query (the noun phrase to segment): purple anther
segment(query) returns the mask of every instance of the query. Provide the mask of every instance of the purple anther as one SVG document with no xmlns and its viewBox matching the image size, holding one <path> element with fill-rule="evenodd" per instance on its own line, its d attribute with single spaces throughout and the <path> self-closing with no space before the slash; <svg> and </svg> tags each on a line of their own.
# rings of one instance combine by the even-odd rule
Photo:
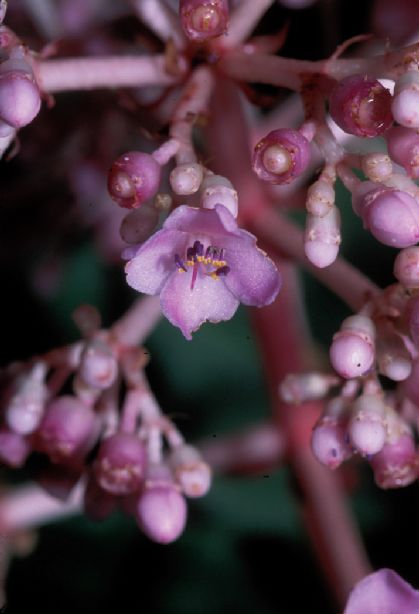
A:
<svg viewBox="0 0 419 614">
<path fill-rule="evenodd" d="M 187 271 L 187 270 L 183 262 L 179 256 L 178 254 L 175 254 L 174 258 L 177 267 L 185 272 Z"/>
<path fill-rule="evenodd" d="M 195 247 L 189 247 L 186 252 L 187 260 L 195 261 L 196 257 L 196 252 L 194 248 Z"/>
<path fill-rule="evenodd" d="M 201 256 L 203 255 L 204 247 L 202 243 L 200 241 L 196 240 L 193 245 L 193 248 L 197 256 Z"/>
<path fill-rule="evenodd" d="M 229 273 L 230 269 L 230 267 L 226 265 L 219 268 L 215 271 L 215 274 L 218 276 L 225 276 Z"/>
</svg>

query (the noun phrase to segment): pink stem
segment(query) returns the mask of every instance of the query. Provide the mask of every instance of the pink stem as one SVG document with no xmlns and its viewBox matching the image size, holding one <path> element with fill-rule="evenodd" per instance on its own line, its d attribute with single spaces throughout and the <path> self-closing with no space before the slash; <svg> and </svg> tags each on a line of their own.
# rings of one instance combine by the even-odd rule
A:
<svg viewBox="0 0 419 614">
<path fill-rule="evenodd" d="M 255 310 L 253 317 L 260 340 L 275 410 L 289 438 L 289 449 L 293 466 L 303 492 L 304 499 L 303 510 L 306 524 L 316 551 L 330 584 L 341 604 L 345 603 L 348 594 L 355 583 L 370 572 L 370 566 L 357 528 L 347 507 L 341 482 L 338 475 L 321 466 L 313 457 L 310 447 L 311 430 L 320 412 L 320 404 L 307 403 L 298 408 L 285 405 L 278 399 L 277 389 L 278 383 L 286 374 L 304 369 L 303 350 L 301 335 L 301 323 L 298 316 L 302 311 L 302 307 L 294 270 L 291 265 L 282 266 L 284 277 L 284 286 L 280 298 L 272 305 L 262 310 Z"/>
<path fill-rule="evenodd" d="M 51 93 L 72 90 L 86 90 L 100 88 L 135 87 L 154 85 L 170 85 L 179 81 L 179 76 L 173 76 L 166 71 L 166 59 L 164 55 L 157 55 L 153 56 L 120 56 L 77 58 L 46 60 L 33 64 L 38 84 L 43 91 Z M 179 60 L 179 68 L 181 73 L 185 72 L 186 64 L 184 60 Z"/>
<path fill-rule="evenodd" d="M 269 7 L 273 4 L 274 0 L 243 0 L 232 12 L 228 28 L 227 34 L 220 39 L 220 45 L 224 49 L 231 48 L 246 40 L 255 28 L 262 17 Z"/>
<path fill-rule="evenodd" d="M 111 327 L 111 332 L 118 340 L 122 345 L 138 345 L 148 336 L 158 322 L 161 316 L 159 297 L 155 296 L 147 296 L 137 299 L 134 303 L 118 321 Z"/>
<path fill-rule="evenodd" d="M 165 41 L 172 39 L 178 49 L 184 48 L 186 40 L 180 25 L 179 17 L 175 14 L 173 10 L 160 0 L 130 0 L 134 11 L 142 22 L 155 34 L 162 40 Z"/>
</svg>

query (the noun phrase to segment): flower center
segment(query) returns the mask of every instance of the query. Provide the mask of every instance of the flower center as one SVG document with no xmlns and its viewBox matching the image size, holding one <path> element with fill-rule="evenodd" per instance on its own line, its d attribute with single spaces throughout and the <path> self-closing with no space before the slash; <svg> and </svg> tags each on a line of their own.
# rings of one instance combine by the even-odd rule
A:
<svg viewBox="0 0 419 614">
<path fill-rule="evenodd" d="M 207 247 L 204 254 L 204 246 L 201 242 L 197 240 L 192 247 L 188 247 L 186 251 L 186 257 L 183 261 L 178 254 L 175 254 L 175 262 L 179 272 L 183 273 L 188 271 L 187 267 L 192 267 L 191 289 L 195 288 L 194 287 L 199 270 L 213 279 L 217 281 L 220 277 L 228 274 L 230 270 L 224 257 L 224 250 L 211 245 Z"/>
</svg>

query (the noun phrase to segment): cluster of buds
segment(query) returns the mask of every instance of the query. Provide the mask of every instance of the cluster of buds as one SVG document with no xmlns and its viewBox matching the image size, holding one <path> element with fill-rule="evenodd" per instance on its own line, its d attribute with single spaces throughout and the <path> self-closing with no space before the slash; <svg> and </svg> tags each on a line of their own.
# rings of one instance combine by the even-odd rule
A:
<svg viewBox="0 0 419 614">
<path fill-rule="evenodd" d="M 390 286 L 369 301 L 360 313 L 346 318 L 333 338 L 330 350 L 330 361 L 337 375 L 314 373 L 288 376 L 281 384 L 280 397 L 287 403 L 301 404 L 309 400 L 324 399 L 324 409 L 313 430 L 312 441 L 313 454 L 323 464 L 334 470 L 344 461 L 357 454 L 366 459 L 372 467 L 377 484 L 384 488 L 393 488 L 407 485 L 416 480 L 419 474 L 419 456 L 414 443 L 419 424 L 419 353 L 419 247 L 411 246 L 400 251 L 395 261 L 394 274 L 398 282 Z M 391 388 L 386 385 L 388 381 L 392 382 Z"/>
<path fill-rule="evenodd" d="M 52 351 L 28 363 L 13 364 L 2 372 L 2 425 L 0 431 L 0 460 L 9 467 L 21 467 L 34 451 L 45 458 L 44 468 L 35 478 L 51 495 L 65 500 L 79 483 L 84 484 L 84 505 L 86 513 L 94 519 L 102 519 L 118 507 L 133 515 L 142 531 L 152 540 L 161 543 L 169 543 L 179 537 L 185 527 L 187 511 L 185 497 L 200 497 L 208 491 L 211 481 L 211 471 L 196 448 L 187 444 L 171 420 L 164 415 L 149 387 L 143 370 L 148 360 L 144 349 L 121 344 L 114 333 L 100 329 L 100 317 L 92 307 L 84 306 L 75 311 L 75 320 L 84 336 L 83 340 L 71 346 Z"/>
</svg>

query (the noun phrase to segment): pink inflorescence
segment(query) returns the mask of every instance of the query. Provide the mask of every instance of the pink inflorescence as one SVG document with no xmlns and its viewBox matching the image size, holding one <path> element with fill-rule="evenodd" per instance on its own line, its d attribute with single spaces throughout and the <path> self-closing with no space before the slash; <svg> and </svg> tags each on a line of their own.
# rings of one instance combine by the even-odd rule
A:
<svg viewBox="0 0 419 614">
<path fill-rule="evenodd" d="M 297 130 L 283 129 L 278 129 L 271 132 L 258 142 L 254 149 L 252 163 L 253 169 L 260 179 L 275 184 L 282 184 L 290 182 L 301 174 L 308 166 L 311 156 L 310 145 L 308 140 Z"/>
<path fill-rule="evenodd" d="M 329 100 L 329 107 L 331 116 L 341 129 L 350 134 L 362 137 L 375 137 L 384 133 L 391 125 L 393 121 L 391 110 L 391 104 L 392 100 L 390 92 L 375 79 L 360 75 L 353 75 L 340 80 L 331 93 Z"/>
</svg>

